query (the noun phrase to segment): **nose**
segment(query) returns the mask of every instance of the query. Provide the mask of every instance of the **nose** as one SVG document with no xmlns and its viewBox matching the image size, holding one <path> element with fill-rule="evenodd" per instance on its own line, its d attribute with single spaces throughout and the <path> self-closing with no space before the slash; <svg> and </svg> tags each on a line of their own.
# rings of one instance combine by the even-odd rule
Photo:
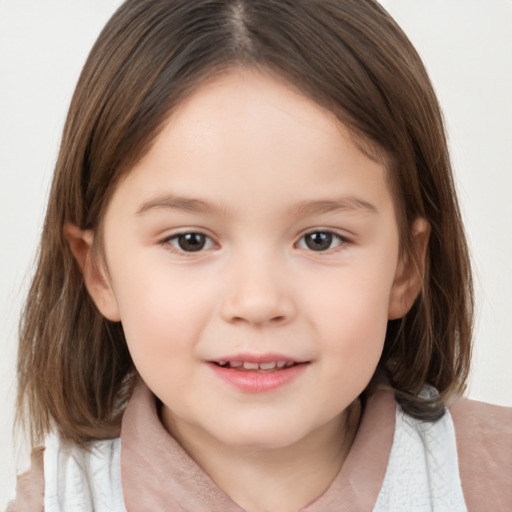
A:
<svg viewBox="0 0 512 512">
<path fill-rule="evenodd" d="M 296 306 L 292 290 L 293 284 L 293 279 L 279 263 L 276 258 L 260 256 L 259 257 L 245 258 L 234 265 L 227 282 L 227 292 L 222 305 L 221 314 L 224 320 L 233 323 L 246 323 L 254 326 L 281 325 L 289 323 L 294 317 L 296 313 Z"/>
</svg>

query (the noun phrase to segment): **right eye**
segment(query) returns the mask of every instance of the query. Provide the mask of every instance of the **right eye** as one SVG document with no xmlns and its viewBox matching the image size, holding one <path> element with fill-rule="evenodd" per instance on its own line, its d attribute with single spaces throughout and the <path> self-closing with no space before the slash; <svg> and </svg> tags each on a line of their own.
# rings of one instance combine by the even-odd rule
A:
<svg viewBox="0 0 512 512">
<path fill-rule="evenodd" d="M 212 248 L 214 246 L 214 242 L 207 236 L 201 233 L 195 232 L 187 232 L 171 236 L 164 241 L 166 243 L 171 245 L 175 249 L 179 251 L 191 253 L 192 252 L 198 252 L 203 250 Z"/>
</svg>

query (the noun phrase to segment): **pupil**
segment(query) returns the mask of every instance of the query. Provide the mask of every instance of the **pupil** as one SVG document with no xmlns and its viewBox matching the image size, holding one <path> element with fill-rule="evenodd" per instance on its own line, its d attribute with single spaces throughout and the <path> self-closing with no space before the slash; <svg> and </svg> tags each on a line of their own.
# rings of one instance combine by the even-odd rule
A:
<svg viewBox="0 0 512 512">
<path fill-rule="evenodd" d="M 331 246 L 332 242 L 332 234 L 328 233 L 321 232 L 317 232 L 306 235 L 306 244 L 311 250 L 318 251 L 326 250 Z"/>
<path fill-rule="evenodd" d="M 204 246 L 207 238 L 203 235 L 198 233 L 188 233 L 186 234 L 180 235 L 178 239 L 178 243 L 181 249 L 188 252 L 192 252 L 201 250 Z"/>
</svg>

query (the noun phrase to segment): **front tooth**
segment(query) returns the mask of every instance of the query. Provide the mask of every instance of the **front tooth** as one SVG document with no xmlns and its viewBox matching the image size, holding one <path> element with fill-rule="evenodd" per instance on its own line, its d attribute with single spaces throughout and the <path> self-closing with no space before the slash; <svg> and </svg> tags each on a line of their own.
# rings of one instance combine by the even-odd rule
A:
<svg viewBox="0 0 512 512">
<path fill-rule="evenodd" d="M 244 369 L 251 370 L 255 370 L 259 368 L 259 367 L 258 363 L 246 362 L 244 362 L 243 365 Z"/>
<path fill-rule="evenodd" d="M 243 366 L 243 362 L 239 361 L 231 361 L 230 364 L 231 368 L 238 368 Z"/>
<path fill-rule="evenodd" d="M 283 368 L 285 366 L 286 362 L 284 361 L 278 361 L 277 363 L 277 367 L 279 368 Z"/>
<path fill-rule="evenodd" d="M 274 361 L 275 362 L 261 363 L 259 364 L 259 368 L 263 370 L 268 370 L 273 369 L 275 368 L 277 363 Z"/>
</svg>

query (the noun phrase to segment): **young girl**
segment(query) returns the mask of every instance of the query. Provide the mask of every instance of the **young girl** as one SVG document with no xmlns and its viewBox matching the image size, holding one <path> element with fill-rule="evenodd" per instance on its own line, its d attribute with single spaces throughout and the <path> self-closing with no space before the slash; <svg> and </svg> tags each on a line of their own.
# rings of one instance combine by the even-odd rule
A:
<svg viewBox="0 0 512 512">
<path fill-rule="evenodd" d="M 103 30 L 83 70 L 69 112 L 48 206 L 38 265 L 24 314 L 19 347 L 19 413 L 29 425 L 35 449 L 31 471 L 19 479 L 17 496 L 9 511 L 311 511 L 512 511 L 512 411 L 460 399 L 468 373 L 472 317 L 472 291 L 470 267 L 437 100 L 418 55 L 392 18 L 373 0 L 127 0 Z"/>
</svg>

